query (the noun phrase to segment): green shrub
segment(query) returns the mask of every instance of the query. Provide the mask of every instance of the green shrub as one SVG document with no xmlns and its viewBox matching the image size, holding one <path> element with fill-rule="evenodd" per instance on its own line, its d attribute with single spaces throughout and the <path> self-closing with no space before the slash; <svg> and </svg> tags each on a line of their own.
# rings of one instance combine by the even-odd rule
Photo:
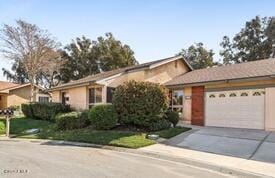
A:
<svg viewBox="0 0 275 178">
<path fill-rule="evenodd" d="M 103 130 L 107 130 L 112 128 L 115 127 L 118 121 L 118 116 L 113 106 L 114 105 L 98 105 L 93 107 L 92 107 L 89 114 L 89 118 L 91 122 L 91 123 L 96 129 Z"/>
<path fill-rule="evenodd" d="M 54 120 L 55 116 L 59 113 L 65 112 L 64 111 L 65 107 L 62 104 L 58 103 L 34 103 L 30 106 L 32 106 L 32 109 L 34 117 L 38 119 L 45 120 Z"/>
<path fill-rule="evenodd" d="M 81 113 L 75 112 L 69 112 L 71 113 L 67 113 L 59 114 L 55 117 L 57 129 L 62 130 L 68 130 L 84 128 L 88 126 L 89 125 L 89 121 L 86 117 L 86 119 L 84 119 L 81 117 Z"/>
<path fill-rule="evenodd" d="M 116 88 L 113 97 L 113 103 L 116 110 L 119 116 L 119 123 L 127 125 L 135 125 L 135 126 L 147 129 L 153 122 L 157 122 L 159 119 L 163 118 L 166 111 L 168 107 L 168 98 L 164 88 L 157 84 L 152 83 L 148 82 L 142 82 L 130 81 Z"/>
<path fill-rule="evenodd" d="M 25 116 L 25 117 L 30 118 L 34 118 L 33 112 L 32 109 L 31 104 L 22 104 L 21 107 L 21 109 L 23 113 Z"/>
<path fill-rule="evenodd" d="M 27 104 L 22 104 L 22 111 L 26 117 L 34 119 L 45 120 L 50 120 L 48 121 L 54 120 L 55 116 L 59 113 L 63 113 L 69 111 L 69 106 L 65 106 L 60 103 L 31 103 Z"/>
<path fill-rule="evenodd" d="M 167 129 L 171 127 L 171 123 L 167 120 L 163 119 L 159 119 L 158 121 L 154 122 L 151 123 L 149 127 L 149 131 L 157 131 Z"/>
<path fill-rule="evenodd" d="M 166 113 L 165 119 L 172 123 L 175 128 L 176 126 L 179 121 L 179 113 L 175 111 L 170 110 L 169 109 Z"/>
<path fill-rule="evenodd" d="M 83 111 L 82 111 L 80 115 L 80 118 L 84 120 L 87 120 L 89 123 L 89 110 L 88 109 Z"/>
</svg>

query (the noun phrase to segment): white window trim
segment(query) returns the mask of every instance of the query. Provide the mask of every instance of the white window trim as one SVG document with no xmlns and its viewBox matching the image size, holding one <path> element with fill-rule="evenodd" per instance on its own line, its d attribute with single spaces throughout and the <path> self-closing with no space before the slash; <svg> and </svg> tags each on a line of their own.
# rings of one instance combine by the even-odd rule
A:
<svg viewBox="0 0 275 178">
<path fill-rule="evenodd" d="M 88 90 L 88 106 L 91 106 L 100 105 L 104 104 L 103 99 L 103 94 L 104 90 L 102 86 L 92 86 L 94 87 L 89 87 Z M 90 89 L 95 89 L 94 91 L 96 91 L 96 87 L 97 88 L 101 88 L 101 102 L 96 102 L 96 95 L 94 92 L 94 103 L 90 103 Z"/>
</svg>

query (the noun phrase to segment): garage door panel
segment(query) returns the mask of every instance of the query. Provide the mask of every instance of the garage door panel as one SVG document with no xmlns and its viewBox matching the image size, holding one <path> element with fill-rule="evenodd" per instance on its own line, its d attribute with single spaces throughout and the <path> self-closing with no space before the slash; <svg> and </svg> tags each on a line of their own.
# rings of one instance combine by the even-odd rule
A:
<svg viewBox="0 0 275 178">
<path fill-rule="evenodd" d="M 206 92 L 205 105 L 205 125 L 209 126 L 226 127 L 246 128 L 257 129 L 264 129 L 264 89 L 254 89 L 249 90 L 242 90 L 211 92 Z M 242 93 L 246 93 L 248 96 L 241 96 Z M 221 93 L 225 96 L 220 97 Z M 233 97 L 230 97 L 231 93 Z"/>
</svg>

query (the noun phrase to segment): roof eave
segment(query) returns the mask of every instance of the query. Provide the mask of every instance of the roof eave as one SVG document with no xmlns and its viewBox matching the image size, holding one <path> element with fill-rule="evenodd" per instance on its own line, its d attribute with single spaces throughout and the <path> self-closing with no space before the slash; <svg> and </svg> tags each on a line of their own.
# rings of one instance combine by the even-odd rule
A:
<svg viewBox="0 0 275 178">
<path fill-rule="evenodd" d="M 266 76 L 259 76 L 255 77 L 243 78 L 231 79 L 219 80 L 204 82 L 185 83 L 179 84 L 166 84 L 164 85 L 168 88 L 172 88 L 187 87 L 198 86 L 202 86 L 212 84 L 220 84 L 236 82 L 253 81 L 261 80 L 265 80 L 274 79 L 275 77 L 275 75 L 268 75 Z"/>
</svg>

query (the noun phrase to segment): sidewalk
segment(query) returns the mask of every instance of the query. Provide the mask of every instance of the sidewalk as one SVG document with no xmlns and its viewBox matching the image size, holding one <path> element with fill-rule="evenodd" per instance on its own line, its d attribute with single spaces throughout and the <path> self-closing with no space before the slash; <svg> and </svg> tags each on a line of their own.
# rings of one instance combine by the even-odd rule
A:
<svg viewBox="0 0 275 178">
<path fill-rule="evenodd" d="M 170 146 L 162 144 L 156 144 L 154 145 L 138 149 L 139 150 L 143 152 L 147 152 L 149 153 L 176 157 L 177 158 L 183 158 L 191 161 L 200 163 L 206 165 L 212 166 L 218 168 L 221 172 L 222 168 L 226 168 L 243 171 L 250 173 L 252 173 L 259 176 L 274 177 L 275 177 L 275 164 L 268 163 L 250 160 L 243 159 L 234 157 L 220 155 L 209 153 L 197 151 L 181 148 Z M 274 153 L 275 155 L 275 151 L 274 149 Z"/>
</svg>

